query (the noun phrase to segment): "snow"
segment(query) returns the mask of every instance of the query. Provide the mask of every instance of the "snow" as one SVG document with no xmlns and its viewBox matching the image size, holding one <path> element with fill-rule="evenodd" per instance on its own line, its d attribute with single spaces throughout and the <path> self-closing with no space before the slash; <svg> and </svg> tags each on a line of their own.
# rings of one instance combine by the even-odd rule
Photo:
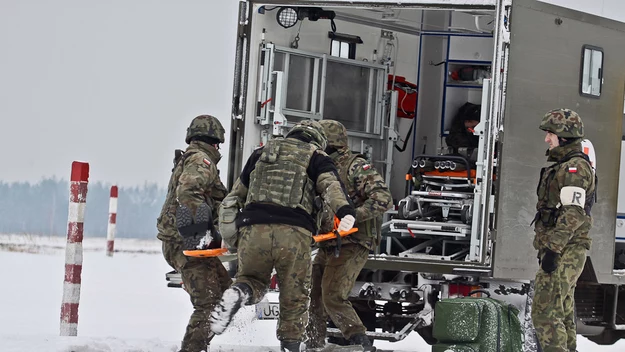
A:
<svg viewBox="0 0 625 352">
<path fill-rule="evenodd" d="M 38 236 L 23 234 L 0 234 L 0 250 L 10 250 L 23 251 L 37 253 L 57 253 L 59 249 L 64 252 L 67 241 L 66 237 L 58 236 Z M 143 252 L 161 254 L 161 243 L 156 240 L 152 240 L 125 238 L 115 238 L 115 252 Z M 106 250 L 107 240 L 105 237 L 86 237 L 83 241 L 83 251 L 99 251 Z"/>
<path fill-rule="evenodd" d="M 77 337 L 59 337 L 61 300 L 63 291 L 65 238 L 16 235 L 0 237 L 0 266 L 4 268 L 2 278 L 3 283 L 0 298 L 0 352 L 173 352 L 177 350 L 191 312 L 191 306 L 188 296 L 182 289 L 166 287 L 165 273 L 171 270 L 160 254 L 160 241 L 116 239 L 116 251 L 113 257 L 106 256 L 106 238 L 85 238 Z M 225 333 L 214 338 L 211 351 L 245 352 L 260 351 L 279 351 L 279 343 L 275 336 L 275 320 L 256 320 L 255 307 L 245 307 L 240 310 Z M 398 343 L 376 342 L 376 346 L 386 349 L 423 352 L 432 350 L 415 332 Z M 580 336 L 578 351 L 616 352 L 625 350 L 625 339 L 612 346 L 599 346 Z"/>
</svg>

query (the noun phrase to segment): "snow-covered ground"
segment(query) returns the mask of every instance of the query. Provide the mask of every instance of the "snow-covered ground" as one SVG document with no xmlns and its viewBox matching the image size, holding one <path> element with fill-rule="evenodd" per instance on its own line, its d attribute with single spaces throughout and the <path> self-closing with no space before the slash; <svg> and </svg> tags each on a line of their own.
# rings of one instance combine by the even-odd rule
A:
<svg viewBox="0 0 625 352">
<path fill-rule="evenodd" d="M 164 276 L 170 269 L 160 254 L 160 243 L 155 241 L 116 239 L 116 253 L 112 258 L 105 255 L 105 238 L 86 238 L 84 256 L 78 330 L 78 337 L 59 337 L 59 321 L 64 272 L 64 237 L 0 236 L 0 266 L 3 270 L 0 298 L 0 351 L 7 352 L 43 351 L 48 352 L 175 352 L 179 346 L 191 309 L 187 294 L 181 289 L 167 288 Z M 275 336 L 275 321 L 256 321 L 253 309 L 247 309 L 237 315 L 236 320 L 226 333 L 214 339 L 211 351 L 278 351 L 279 344 Z M 430 351 L 430 347 L 414 332 L 405 340 L 397 343 L 375 342 L 378 347 L 406 351 Z M 625 350 L 625 340 L 613 346 L 598 346 L 580 337 L 578 351 L 616 352 Z"/>
<path fill-rule="evenodd" d="M 67 238 L 59 236 L 40 236 L 13 234 L 0 234 L 0 250 L 9 251 L 18 251 L 34 253 L 64 253 Z M 157 240 L 134 239 L 124 238 L 117 238 L 115 241 L 115 251 L 126 252 L 144 253 L 161 254 L 161 242 Z M 86 237 L 83 242 L 83 249 L 85 252 L 105 250 L 107 241 L 105 237 Z"/>
</svg>

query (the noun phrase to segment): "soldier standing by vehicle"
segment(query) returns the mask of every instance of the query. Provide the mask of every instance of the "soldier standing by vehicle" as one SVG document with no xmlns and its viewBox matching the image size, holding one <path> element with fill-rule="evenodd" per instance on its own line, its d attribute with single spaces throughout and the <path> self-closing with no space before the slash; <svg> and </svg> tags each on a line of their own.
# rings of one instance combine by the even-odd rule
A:
<svg viewBox="0 0 625 352">
<path fill-rule="evenodd" d="M 205 351 L 214 334 L 210 331 L 209 315 L 213 308 L 218 302 L 222 293 L 231 285 L 231 280 L 226 270 L 218 258 L 198 258 L 185 256 L 182 250 L 191 250 L 221 247 L 221 238 L 213 223 L 216 217 L 219 204 L 227 192 L 219 177 L 216 165 L 221 157 L 217 146 L 224 141 L 224 130 L 218 119 L 209 115 L 202 115 L 193 119 L 187 131 L 186 142 L 189 146 L 183 154 L 179 154 L 174 163 L 174 168 L 169 182 L 167 196 L 160 215 L 157 221 L 158 237 L 162 242 L 163 254 L 168 264 L 181 273 L 185 288 L 189 295 L 194 309 L 189 321 L 181 346 L 181 352 L 194 352 Z"/>
<path fill-rule="evenodd" d="M 547 157 L 553 164 L 541 170 L 540 181 L 537 189 L 538 201 L 535 222 L 535 236 L 533 244 L 538 253 L 540 268 L 536 275 L 535 284 L 535 293 L 532 309 L 532 317 L 539 344 L 545 352 L 576 351 L 576 326 L 574 312 L 574 293 L 577 281 L 584 267 L 586 259 L 586 251 L 590 249 L 591 241 L 588 235 L 592 222 L 590 211 L 595 199 L 595 176 L 588 158 L 582 151 L 581 140 L 584 136 L 584 128 L 582 120 L 576 112 L 568 109 L 557 109 L 548 112 L 543 118 L 539 128 L 546 131 L 545 141 L 549 146 Z"/>
<path fill-rule="evenodd" d="M 339 227 L 340 231 L 352 229 L 355 219 L 355 211 L 339 179 L 336 168 L 332 161 L 323 151 L 326 145 L 326 138 L 318 122 L 307 120 L 295 125 L 284 138 L 272 139 L 263 147 L 256 150 L 249 158 L 231 192 L 224 201 L 224 205 L 233 200 L 243 208 L 236 218 L 236 225 L 239 230 L 238 241 L 238 270 L 235 284 L 224 293 L 221 301 L 211 316 L 212 330 L 219 335 L 224 331 L 241 305 L 259 303 L 264 296 L 269 285 L 271 272 L 275 267 L 280 287 L 280 316 L 276 334 L 281 343 L 281 351 L 298 352 L 307 320 L 310 280 L 312 234 L 316 232 L 316 224 L 312 217 L 314 196 L 319 193 L 341 220 Z"/>
<path fill-rule="evenodd" d="M 367 336 L 365 327 L 348 299 L 349 294 L 371 251 L 379 244 L 381 217 L 392 205 L 392 197 L 383 179 L 362 154 L 353 154 L 349 148 L 347 132 L 343 124 L 333 120 L 320 121 L 328 140 L 328 145 L 325 150 L 337 167 L 340 177 L 356 209 L 356 226 L 359 231 L 344 238 L 338 258 L 334 255 L 337 244 L 335 240 L 319 242 L 319 250 L 313 262 L 310 313 L 310 318 L 306 333 L 308 339 L 306 343 L 307 348 L 319 348 L 325 345 L 327 314 L 341 331 L 344 337 L 353 344 L 362 345 L 365 351 L 374 351 L 375 349 Z"/>
</svg>

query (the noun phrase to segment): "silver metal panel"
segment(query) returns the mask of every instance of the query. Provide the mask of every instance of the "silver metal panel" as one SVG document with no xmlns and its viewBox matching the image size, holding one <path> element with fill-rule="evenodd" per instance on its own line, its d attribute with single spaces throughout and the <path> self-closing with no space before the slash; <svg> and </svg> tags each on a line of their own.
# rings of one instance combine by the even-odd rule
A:
<svg viewBox="0 0 625 352">
<path fill-rule="evenodd" d="M 248 70 L 250 58 L 249 55 L 249 22 L 251 18 L 250 9 L 247 2 L 243 1 L 239 3 L 239 15 L 237 29 L 233 91 L 232 107 L 230 129 L 230 139 L 227 175 L 227 180 L 228 190 L 232 187 L 242 165 L 241 147 L 245 128 L 244 117 L 247 105 L 248 83 Z"/>
<path fill-rule="evenodd" d="M 536 190 L 540 168 L 546 164 L 544 134 L 538 127 L 542 117 L 549 109 L 567 107 L 576 110 L 584 120 L 587 138 L 593 141 L 596 150 L 599 180 L 598 189 L 599 202 L 593 209 L 594 224 L 591 234 L 593 244 L 590 253 L 593 266 L 600 282 L 615 282 L 620 280 L 612 275 L 619 158 L 625 77 L 623 62 L 625 58 L 625 37 L 621 31 L 602 26 L 603 21 L 581 13 L 533 1 L 514 1 L 512 13 L 512 30 L 503 139 L 503 148 L 500 153 L 500 168 L 497 204 L 497 236 L 494 254 L 494 277 L 517 279 L 533 279 L 537 268 L 536 251 L 532 248 L 533 231 L 530 225 L 535 212 Z M 600 100 L 580 96 L 579 87 L 581 54 L 584 43 L 604 48 L 604 83 Z M 560 18 L 563 22 L 558 26 L 556 18 Z"/>
<path fill-rule="evenodd" d="M 397 136 L 395 133 L 395 117 L 391 116 L 388 123 L 386 153 L 385 167 L 384 172 L 387 185 L 391 183 L 391 174 L 393 162 L 393 158 L 394 146 L 397 140 Z M 390 103 L 388 108 L 392 111 L 397 111 L 398 99 L 398 91 L 393 90 L 390 95 Z M 385 114 L 381 116 L 387 116 Z"/>
<path fill-rule="evenodd" d="M 324 107 L 325 91 L 327 75 L 327 54 L 323 54 L 322 57 L 321 83 L 320 98 L 319 103 L 320 105 L 319 110 L 319 114 L 324 117 Z"/>
<path fill-rule="evenodd" d="M 374 84 L 374 71 L 369 69 L 368 87 L 367 96 L 369 100 L 366 105 L 365 132 L 370 133 L 372 132 L 371 124 L 372 116 L 372 105 L 371 101 L 378 99 L 373 96 L 374 88 L 378 85 Z M 377 79 L 375 81 L 377 84 Z M 380 116 L 379 114 L 375 116 Z"/>
<path fill-rule="evenodd" d="M 492 180 L 490 164 L 486 158 L 493 154 L 483 153 L 478 155 L 478 159 L 476 163 L 476 186 L 474 190 L 473 219 L 473 225 L 471 231 L 471 240 L 469 260 L 474 261 L 479 261 L 483 258 L 488 246 L 487 243 L 488 219 L 489 215 L 485 197 L 490 194 Z M 482 106 L 480 124 L 475 127 L 475 132 L 479 134 L 479 150 L 486 151 L 490 150 L 492 143 L 492 136 L 487 132 L 492 129 L 493 120 L 490 106 L 492 86 L 491 79 L 484 79 L 481 106 Z"/>
<path fill-rule="evenodd" d="M 386 86 L 388 74 L 387 70 L 378 70 L 376 75 L 372 84 L 375 84 L 376 90 L 378 92 L 382 92 L 382 94 L 377 94 L 372 97 L 377 97 L 377 100 L 373 99 L 368 103 L 374 107 L 375 116 L 387 116 L 386 113 L 387 104 L 385 102 L 385 96 L 384 91 L 386 90 Z M 382 127 L 385 123 L 384 124 L 384 119 L 375 119 L 374 122 L 374 127 L 372 132 L 375 134 L 383 134 Z"/>
<path fill-rule="evenodd" d="M 313 77 L 315 77 L 314 82 L 313 80 L 312 92 L 311 96 L 315 98 L 313 100 L 312 98 L 311 106 L 311 110 L 314 114 L 318 112 L 317 105 L 319 100 L 318 95 L 318 88 L 320 80 L 321 79 L 318 79 L 320 72 L 320 62 L 321 62 L 319 58 L 315 58 L 314 61 L 314 66 Z"/>
</svg>

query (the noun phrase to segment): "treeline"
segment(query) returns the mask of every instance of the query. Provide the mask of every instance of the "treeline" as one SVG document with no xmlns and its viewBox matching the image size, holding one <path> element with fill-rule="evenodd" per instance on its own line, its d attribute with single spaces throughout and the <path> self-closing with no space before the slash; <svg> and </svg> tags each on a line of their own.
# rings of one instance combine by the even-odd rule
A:
<svg viewBox="0 0 625 352">
<path fill-rule="evenodd" d="M 33 184 L 25 182 L 4 183 L 0 181 L 0 233 L 7 233 L 45 235 L 60 235 L 64 236 L 67 232 L 69 182 L 61 179 L 49 178 Z M 136 238 L 156 238 L 156 220 L 158 216 L 166 194 L 166 190 L 155 185 L 147 183 L 140 187 L 120 187 L 118 198 L 117 237 Z M 110 187 L 112 185 L 98 182 L 88 184 L 87 203 L 85 212 L 84 229 L 85 236 L 100 237 L 105 237 L 107 233 Z"/>
</svg>

